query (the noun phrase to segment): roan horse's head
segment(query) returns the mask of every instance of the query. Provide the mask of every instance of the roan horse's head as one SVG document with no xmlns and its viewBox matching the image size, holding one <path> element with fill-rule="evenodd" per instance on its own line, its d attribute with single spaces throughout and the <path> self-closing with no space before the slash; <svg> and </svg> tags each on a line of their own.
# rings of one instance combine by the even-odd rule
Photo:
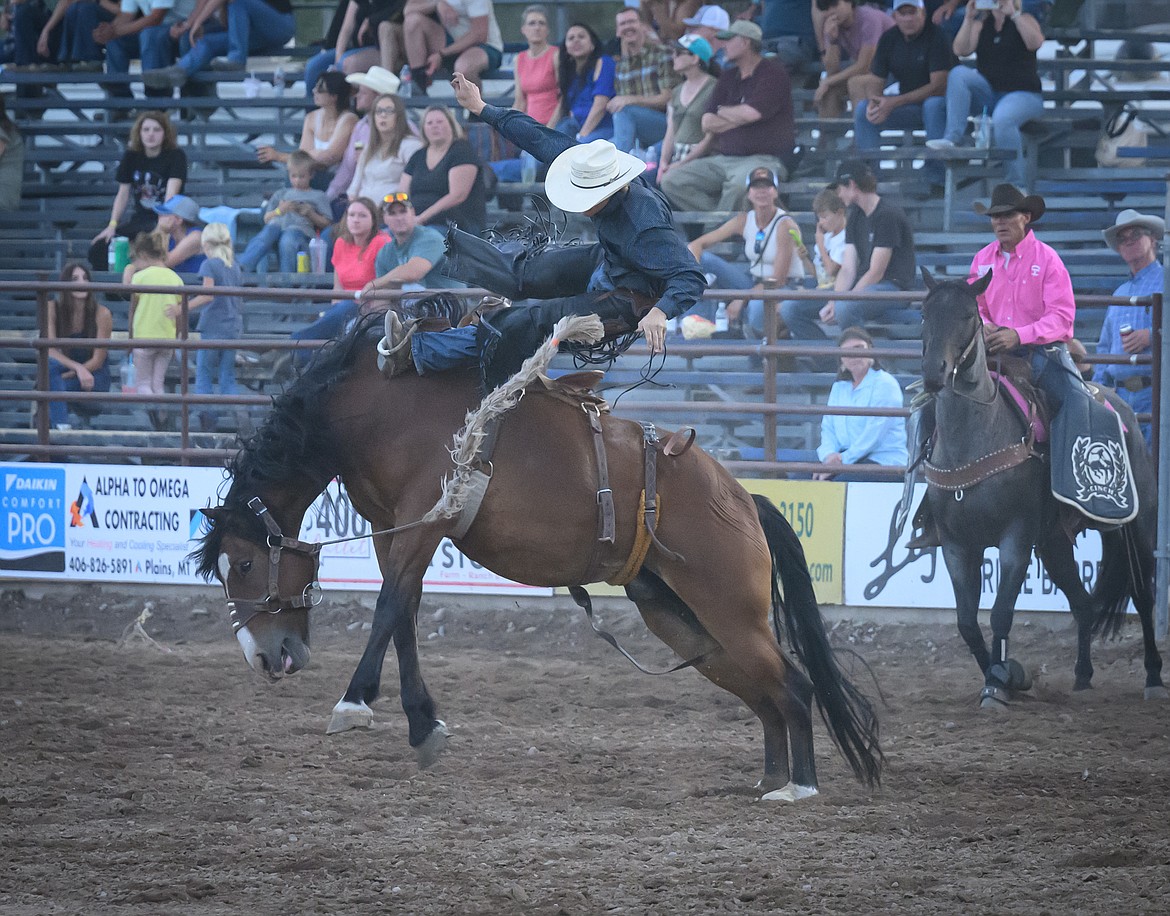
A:
<svg viewBox="0 0 1170 916">
<path fill-rule="evenodd" d="M 978 309 L 977 297 L 985 291 L 992 278 L 991 269 L 971 285 L 964 280 L 940 281 L 924 268 L 920 272 L 929 291 L 923 303 L 923 348 L 922 373 L 925 389 L 930 392 L 937 392 L 951 382 L 959 371 L 968 367 L 982 350 L 982 321 Z"/>
<path fill-rule="evenodd" d="M 307 666 L 310 657 L 309 608 L 321 600 L 317 581 L 318 547 L 283 535 L 263 504 L 256 499 L 249 508 L 222 507 L 202 510 L 212 524 L 195 554 L 201 575 L 209 579 L 213 576 L 223 584 L 234 631 L 250 667 L 274 680 Z"/>
</svg>

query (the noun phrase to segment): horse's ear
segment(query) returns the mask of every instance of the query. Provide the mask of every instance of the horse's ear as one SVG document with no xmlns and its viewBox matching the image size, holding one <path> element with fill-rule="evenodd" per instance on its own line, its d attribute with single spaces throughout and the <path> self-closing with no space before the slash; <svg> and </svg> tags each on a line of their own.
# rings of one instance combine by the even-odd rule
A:
<svg viewBox="0 0 1170 916">
<path fill-rule="evenodd" d="M 971 291 L 977 296 L 983 294 L 992 280 L 993 270 L 989 267 L 986 272 L 980 278 L 970 285 Z"/>
<path fill-rule="evenodd" d="M 933 290 L 938 284 L 937 280 L 924 265 L 920 269 L 920 271 L 927 290 Z"/>
<path fill-rule="evenodd" d="M 219 507 L 209 507 L 199 510 L 207 519 L 213 523 L 221 521 L 226 517 L 227 509 L 222 506 Z"/>
</svg>

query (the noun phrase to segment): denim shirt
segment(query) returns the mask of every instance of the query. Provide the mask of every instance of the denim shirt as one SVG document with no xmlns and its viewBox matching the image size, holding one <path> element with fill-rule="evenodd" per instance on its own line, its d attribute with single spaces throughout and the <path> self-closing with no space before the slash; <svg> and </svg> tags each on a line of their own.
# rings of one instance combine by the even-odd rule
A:
<svg viewBox="0 0 1170 916">
<path fill-rule="evenodd" d="M 628 193 L 616 193 L 593 219 L 604 257 L 589 282 L 589 291 L 605 291 L 622 288 L 659 298 L 657 306 L 668 318 L 680 317 L 694 306 L 706 288 L 705 278 L 687 247 L 683 237 L 674 226 L 671 208 L 657 188 L 643 174 L 628 185 Z M 578 144 L 573 138 L 545 127 L 519 111 L 486 105 L 479 117 L 496 128 L 501 135 L 546 164 L 550 164 L 564 151 Z"/>
<path fill-rule="evenodd" d="M 1152 329 L 1152 317 L 1149 307 L 1133 305 L 1115 305 L 1108 306 L 1096 352 L 1100 354 L 1125 354 L 1121 339 L 1120 328 L 1127 324 L 1136 329 Z M 1120 297 L 1146 296 L 1163 290 L 1164 277 L 1163 266 L 1160 261 L 1156 260 L 1117 288 L 1114 295 Z M 1095 366 L 1093 381 L 1114 387 L 1130 376 L 1151 376 L 1151 365 L 1136 366 L 1128 365 L 1102 364 Z"/>
</svg>

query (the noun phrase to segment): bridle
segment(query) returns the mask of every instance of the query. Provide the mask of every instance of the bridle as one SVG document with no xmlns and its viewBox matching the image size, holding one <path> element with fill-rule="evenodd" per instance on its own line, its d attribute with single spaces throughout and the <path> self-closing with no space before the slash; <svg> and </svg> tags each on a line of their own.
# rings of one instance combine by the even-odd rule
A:
<svg viewBox="0 0 1170 916">
<path fill-rule="evenodd" d="M 261 599 L 234 598 L 229 594 L 226 576 L 223 584 L 233 632 L 237 633 L 261 613 L 277 614 L 284 610 L 316 607 L 324 598 L 318 579 L 321 545 L 284 536 L 278 524 L 260 498 L 255 496 L 246 504 L 264 524 L 268 532 L 266 540 L 269 553 L 267 594 Z M 283 596 L 279 595 L 279 571 L 281 554 L 285 549 L 308 557 L 312 560 L 313 568 L 312 578 L 299 596 Z"/>
<path fill-rule="evenodd" d="M 973 395 L 961 390 L 956 384 L 960 373 L 966 371 L 973 363 L 978 342 L 982 339 L 983 322 L 977 311 L 974 317 L 974 329 L 970 338 L 958 356 L 949 375 L 949 386 L 952 392 L 958 396 L 987 407 L 994 402 L 998 396 L 998 385 L 993 392 L 990 400 L 982 401 Z"/>
</svg>

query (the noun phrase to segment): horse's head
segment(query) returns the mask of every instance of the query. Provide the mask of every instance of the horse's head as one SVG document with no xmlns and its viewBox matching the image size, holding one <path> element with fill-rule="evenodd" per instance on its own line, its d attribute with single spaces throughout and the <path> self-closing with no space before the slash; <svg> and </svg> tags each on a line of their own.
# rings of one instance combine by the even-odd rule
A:
<svg viewBox="0 0 1170 916">
<path fill-rule="evenodd" d="M 246 507 L 227 505 L 203 511 L 212 524 L 195 554 L 201 575 L 210 580 L 213 575 L 224 587 L 232 625 L 250 667 L 274 680 L 304 668 L 310 659 L 309 609 L 321 601 L 317 576 L 319 547 L 285 536 L 276 521 L 257 498 Z"/>
<path fill-rule="evenodd" d="M 929 291 L 923 303 L 923 348 L 922 375 L 926 391 L 938 392 L 963 369 L 972 364 L 982 347 L 982 321 L 978 309 L 977 297 L 985 291 L 992 278 L 991 270 L 970 285 L 963 279 L 943 281 L 936 278 L 923 267 L 922 275 Z"/>
</svg>

